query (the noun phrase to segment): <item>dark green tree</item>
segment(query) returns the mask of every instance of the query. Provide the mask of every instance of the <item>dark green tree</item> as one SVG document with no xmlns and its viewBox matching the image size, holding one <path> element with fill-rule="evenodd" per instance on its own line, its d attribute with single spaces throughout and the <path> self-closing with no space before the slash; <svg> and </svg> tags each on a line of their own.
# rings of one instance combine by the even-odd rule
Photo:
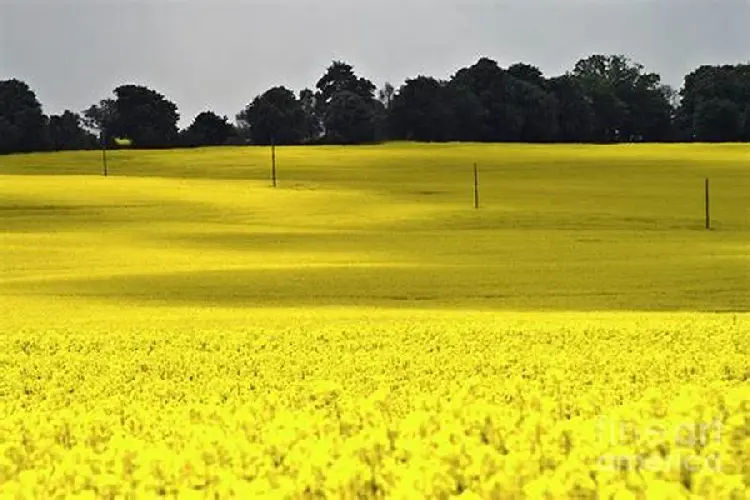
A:
<svg viewBox="0 0 750 500">
<path fill-rule="evenodd" d="M 258 145 L 267 145 L 274 144 L 283 145 L 300 144 L 307 137 L 309 124 L 307 116 L 300 102 L 293 92 L 281 86 L 270 89 L 263 94 L 258 96 L 241 112 L 237 115 L 237 119 L 240 124 L 248 127 L 251 142 Z"/>
<path fill-rule="evenodd" d="M 380 142 L 389 138 L 388 111 L 384 103 L 378 99 L 373 99 L 368 102 L 372 110 L 372 115 L 374 131 L 373 142 Z"/>
<path fill-rule="evenodd" d="M 395 95 L 396 91 L 392 84 L 386 81 L 383 88 L 378 91 L 378 99 L 385 107 L 386 111 L 390 111 Z"/>
<path fill-rule="evenodd" d="M 660 78 L 657 74 L 644 72 L 644 67 L 621 55 L 594 55 L 578 61 L 572 73 L 581 84 L 590 100 L 594 118 L 593 139 L 602 142 L 629 141 L 657 141 L 667 139 L 670 134 L 671 117 L 673 112 L 669 89 L 660 83 Z"/>
<path fill-rule="evenodd" d="M 114 118 L 110 133 L 112 137 L 126 138 L 131 140 L 133 145 L 138 148 L 163 148 L 176 145 L 178 137 L 178 126 L 179 115 L 176 105 L 157 92 L 146 87 L 134 85 L 124 85 L 115 89 Z"/>
<path fill-rule="evenodd" d="M 311 90 L 306 88 L 301 91 L 300 90 L 299 101 L 305 116 L 305 121 L 303 142 L 310 143 L 318 140 L 322 133 L 322 123 L 317 111 L 315 93 Z"/>
<path fill-rule="evenodd" d="M 210 111 L 206 111 L 197 115 L 193 122 L 181 135 L 181 141 L 183 145 L 192 147 L 205 146 L 217 146 L 226 144 L 235 131 L 234 127 L 230 124 L 227 117 L 222 117 Z"/>
<path fill-rule="evenodd" d="M 413 79 L 408 79 L 393 99 L 390 115 L 390 125 L 395 138 L 417 141 L 446 141 L 451 139 L 452 125 L 453 119 L 449 91 L 444 83 L 430 77 L 420 76 Z"/>
<path fill-rule="evenodd" d="M 327 122 L 338 122 L 340 113 L 350 105 L 354 104 L 350 96 L 355 94 L 359 99 L 354 109 L 359 108 L 359 101 L 367 107 L 371 122 L 372 133 L 367 142 L 378 140 L 383 131 L 387 113 L 382 105 L 375 98 L 376 87 L 370 80 L 357 76 L 352 66 L 342 61 L 334 61 L 316 84 L 315 104 L 317 116 L 321 117 L 323 126 L 323 134 L 327 142 L 337 143 L 341 142 L 352 143 L 342 130 L 329 131 Z M 338 99 L 337 109 L 332 112 L 331 107 Z M 341 100 L 339 94 L 346 94 Z M 351 136 L 355 136 L 359 133 L 353 132 Z M 341 106 L 346 102 L 347 106 Z"/>
<path fill-rule="evenodd" d="M 36 95 L 26 83 L 15 79 L 0 81 L 0 153 L 28 152 L 46 149 L 48 145 L 47 134 L 47 121 Z"/>
<path fill-rule="evenodd" d="M 536 86 L 545 90 L 547 81 L 539 68 L 525 63 L 516 63 L 508 68 L 507 72 L 513 77 L 517 79 Z"/>
<path fill-rule="evenodd" d="M 522 90 L 518 80 L 498 66 L 497 62 L 488 58 L 482 58 L 471 67 L 461 69 L 453 76 L 452 83 L 456 86 L 470 90 L 478 99 L 482 106 L 481 121 L 474 140 L 490 142 L 517 141 L 521 139 L 525 120 L 524 112 L 519 102 L 514 101 L 514 94 L 516 98 Z"/>
<path fill-rule="evenodd" d="M 97 138 L 85 130 L 82 126 L 81 119 L 79 115 L 70 111 L 66 111 L 61 115 L 54 115 L 49 118 L 48 125 L 49 148 L 55 151 L 90 149 L 97 147 Z"/>
<path fill-rule="evenodd" d="M 381 102 L 383 115 L 382 122 L 382 134 L 384 139 L 392 139 L 396 137 L 392 129 L 392 109 L 396 91 L 392 84 L 390 82 L 386 82 L 383 87 L 383 88 L 378 91 L 378 101 Z"/>
<path fill-rule="evenodd" d="M 681 100 L 676 119 L 677 125 L 681 130 L 683 138 L 705 141 L 723 141 L 750 140 L 750 65 L 733 65 L 712 66 L 704 65 L 687 75 L 680 94 Z"/>
<path fill-rule="evenodd" d="M 106 144 L 109 146 L 114 145 L 112 132 L 114 129 L 116 117 L 115 99 L 104 99 L 98 104 L 93 105 L 82 112 L 82 123 L 85 128 L 95 133 L 98 138 L 100 144 Z"/>
<path fill-rule="evenodd" d="M 587 142 L 591 140 L 594 117 L 591 100 L 587 95 L 583 87 L 577 79 L 569 74 L 548 79 L 547 85 L 548 89 L 555 97 L 558 108 L 557 112 L 558 132 L 557 137 L 560 142 Z"/>
<path fill-rule="evenodd" d="M 620 57 L 613 61 L 612 57 L 597 54 L 577 62 L 572 73 L 584 89 L 591 105 L 593 116 L 592 139 L 597 142 L 617 142 L 622 135 L 622 130 L 627 118 L 628 108 L 625 102 L 618 96 L 615 85 L 623 78 L 622 71 L 624 65 Z"/>
<path fill-rule="evenodd" d="M 559 127 L 558 120 L 558 103 L 555 97 L 540 86 L 527 80 L 520 80 L 511 76 L 508 81 L 510 99 L 521 117 L 520 134 L 517 139 L 523 142 L 551 142 L 557 139 Z"/>
<path fill-rule="evenodd" d="M 694 132 L 694 139 L 701 142 L 734 142 L 742 139 L 744 123 L 744 111 L 734 102 L 728 99 L 716 98 L 702 100 L 697 104 L 694 116 L 693 128 Z"/>
<path fill-rule="evenodd" d="M 739 87 L 737 105 L 742 111 L 742 120 L 743 124 L 741 136 L 741 141 L 750 142 L 750 64 L 740 64 L 735 68 L 738 85 Z"/>
<path fill-rule="evenodd" d="M 448 136 L 451 141 L 476 141 L 481 140 L 485 119 L 485 111 L 482 102 L 476 94 L 468 87 L 453 80 L 446 85 L 446 103 L 448 107 L 451 118 L 449 126 Z"/>
<path fill-rule="evenodd" d="M 336 94 L 344 91 L 354 93 L 366 101 L 374 98 L 374 94 L 376 87 L 370 80 L 356 76 L 353 66 L 341 61 L 334 61 L 327 69 L 326 71 L 316 84 L 317 91 L 316 98 L 316 103 L 318 107 L 318 112 L 324 114 L 327 108 L 331 103 Z"/>
<path fill-rule="evenodd" d="M 372 102 L 355 93 L 347 91 L 342 91 L 335 94 L 327 108 L 324 118 L 324 124 L 326 132 L 326 141 L 335 144 L 354 144 L 371 143 L 378 139 L 378 127 L 376 110 Z"/>
</svg>

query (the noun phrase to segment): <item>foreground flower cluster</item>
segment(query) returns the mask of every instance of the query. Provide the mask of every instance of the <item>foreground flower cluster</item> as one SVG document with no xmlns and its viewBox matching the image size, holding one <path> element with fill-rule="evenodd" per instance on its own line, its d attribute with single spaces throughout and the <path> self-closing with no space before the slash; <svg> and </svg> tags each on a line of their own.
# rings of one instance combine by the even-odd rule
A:
<svg viewBox="0 0 750 500">
<path fill-rule="evenodd" d="M 750 328 L 734 317 L 687 316 L 669 319 L 596 322 L 527 320 L 514 322 L 504 317 L 417 315 L 413 317 L 337 319 L 323 316 L 242 327 L 233 323 L 220 331 L 182 324 L 163 329 L 55 329 L 3 332 L 5 347 L 0 353 L 0 498 L 46 498 L 65 495 L 81 498 L 203 497 L 372 498 L 748 498 L 750 487 Z"/>
</svg>

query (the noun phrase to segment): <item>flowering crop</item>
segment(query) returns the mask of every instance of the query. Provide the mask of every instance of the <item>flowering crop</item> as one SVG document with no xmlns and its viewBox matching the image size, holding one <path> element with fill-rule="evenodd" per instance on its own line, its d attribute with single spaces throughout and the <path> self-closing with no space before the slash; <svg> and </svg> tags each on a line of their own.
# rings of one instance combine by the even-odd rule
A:
<svg viewBox="0 0 750 500">
<path fill-rule="evenodd" d="M 255 327 L 245 328 L 230 320 L 222 330 L 182 328 L 85 331 L 60 329 L 6 332 L 0 406 L 0 496 L 10 498 L 83 497 L 130 498 L 159 495 L 239 497 L 446 498 L 458 495 L 468 498 L 686 498 L 690 497 L 743 498 L 750 492 L 750 410 L 748 328 L 743 320 L 695 315 L 645 320 L 623 313 L 595 323 L 580 316 L 552 318 L 542 315 L 416 313 L 363 315 L 358 322 L 330 312 L 318 315 L 291 313 L 285 321 L 260 315 Z"/>
<path fill-rule="evenodd" d="M 268 149 L 238 147 L 159 151 L 112 151 L 108 178 L 100 177 L 100 152 L 5 156 L 0 167 L 0 498 L 130 498 L 575 498 L 579 499 L 750 498 L 750 343 L 748 267 L 748 147 L 744 145 L 648 145 L 592 146 L 432 144 L 391 144 L 368 147 L 278 147 L 279 186 L 268 186 Z M 711 177 L 713 231 L 704 231 L 704 178 Z M 479 164 L 482 206 L 473 210 L 473 163 Z"/>
</svg>

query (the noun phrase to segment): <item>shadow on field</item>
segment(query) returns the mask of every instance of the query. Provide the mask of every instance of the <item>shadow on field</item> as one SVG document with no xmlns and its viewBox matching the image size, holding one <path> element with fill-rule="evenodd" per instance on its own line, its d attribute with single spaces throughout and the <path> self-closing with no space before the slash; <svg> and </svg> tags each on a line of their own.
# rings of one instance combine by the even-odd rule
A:
<svg viewBox="0 0 750 500">
<path fill-rule="evenodd" d="M 550 273 L 475 266 L 329 266 L 305 267 L 144 274 L 73 280 L 44 280 L 3 285 L 3 291 L 21 295 L 60 296 L 134 304 L 211 307 L 282 307 L 357 306 L 399 308 L 444 308 L 463 309 L 599 311 L 613 310 L 727 312 L 750 311 L 750 296 L 741 278 L 705 285 L 680 286 L 679 279 L 663 280 L 643 278 L 626 283 L 606 284 L 616 276 L 604 274 L 575 279 L 571 273 Z"/>
<path fill-rule="evenodd" d="M 168 234 L 160 236 L 165 244 L 208 251 L 237 252 L 240 257 L 268 254 L 273 258 L 288 256 L 298 256 L 303 260 L 307 254 L 314 253 L 328 263 L 338 255 L 347 254 L 366 262 L 376 259 L 380 262 L 387 258 L 389 263 L 400 263 L 415 251 L 423 250 L 425 246 L 422 242 L 424 236 L 407 239 L 399 232 L 388 232 L 380 230 L 322 230 L 316 229 L 272 232 L 259 230 L 250 232 L 228 231 L 217 231 L 208 233 Z M 435 252 L 423 256 L 429 258 Z"/>
<path fill-rule="evenodd" d="M 75 231 L 106 228 L 112 230 L 128 225 L 144 226 L 144 222 L 178 222 L 205 221 L 214 222 L 226 219 L 224 211 L 210 205 L 197 203 L 193 201 L 179 201 L 171 200 L 162 202 L 157 200 L 148 202 L 84 204 L 27 199 L 17 199 L 0 199 L 0 231 L 14 233 Z"/>
<path fill-rule="evenodd" d="M 0 203 L 0 218 L 3 222 L 0 226 L 4 231 L 25 232 L 38 230 L 53 229 L 57 230 L 85 226 L 91 224 L 114 223 L 126 219 L 121 215 L 127 213 L 132 217 L 145 210 L 153 210 L 156 205 L 140 204 L 121 204 L 117 205 L 93 204 L 60 204 L 22 201 L 24 202 L 6 202 Z"/>
</svg>

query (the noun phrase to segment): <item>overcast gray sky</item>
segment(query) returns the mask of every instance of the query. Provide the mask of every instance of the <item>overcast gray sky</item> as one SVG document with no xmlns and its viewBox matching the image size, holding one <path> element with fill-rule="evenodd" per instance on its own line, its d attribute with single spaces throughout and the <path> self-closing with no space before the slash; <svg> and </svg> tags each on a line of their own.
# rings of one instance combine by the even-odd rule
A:
<svg viewBox="0 0 750 500">
<path fill-rule="evenodd" d="M 184 127 L 200 111 L 210 109 L 233 118 L 256 94 L 278 84 L 296 90 L 313 86 L 333 59 L 345 60 L 380 87 L 387 80 L 398 86 L 407 78 L 423 74 L 443 78 L 487 55 L 504 66 L 521 61 L 539 66 L 549 77 L 569 70 L 577 60 L 593 53 L 623 53 L 663 76 L 664 82 L 679 87 L 685 74 L 701 64 L 750 62 L 750 0 L 399 0 L 245 0 L 0 0 L 0 79 L 19 78 L 32 85 L 48 114 L 66 109 L 81 110 L 111 94 L 113 89 L 123 83 L 143 84 L 160 91 L 179 106 Z"/>
</svg>

